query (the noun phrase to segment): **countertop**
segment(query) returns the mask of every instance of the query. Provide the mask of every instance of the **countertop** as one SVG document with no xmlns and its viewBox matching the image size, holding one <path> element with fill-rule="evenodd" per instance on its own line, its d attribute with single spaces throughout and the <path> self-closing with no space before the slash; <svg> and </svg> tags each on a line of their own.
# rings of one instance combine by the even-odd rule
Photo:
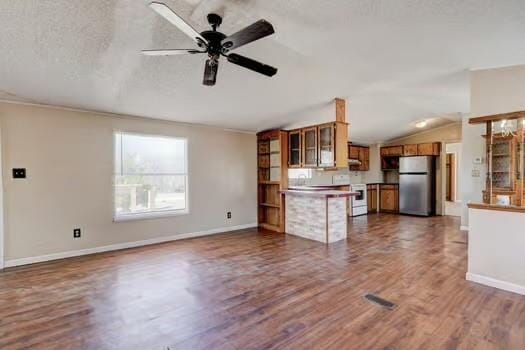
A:
<svg viewBox="0 0 525 350">
<path fill-rule="evenodd" d="M 367 183 L 367 185 L 399 185 L 399 183 L 387 183 L 381 182 L 377 182 L 375 183 Z"/>
<path fill-rule="evenodd" d="M 525 207 L 511 206 L 499 205 L 495 204 L 477 203 L 468 203 L 467 206 L 471 209 L 479 209 L 488 210 L 501 211 L 512 212 L 525 213 Z"/>
<path fill-rule="evenodd" d="M 285 195 L 309 196 L 310 197 L 334 198 L 338 198 L 356 196 L 360 194 L 357 192 L 346 191 L 332 190 L 284 190 L 280 192 Z"/>
<path fill-rule="evenodd" d="M 352 185 L 305 185 L 303 186 L 290 186 L 289 185 L 288 190 L 309 191 L 315 191 L 332 190 L 335 188 L 350 186 Z"/>
</svg>

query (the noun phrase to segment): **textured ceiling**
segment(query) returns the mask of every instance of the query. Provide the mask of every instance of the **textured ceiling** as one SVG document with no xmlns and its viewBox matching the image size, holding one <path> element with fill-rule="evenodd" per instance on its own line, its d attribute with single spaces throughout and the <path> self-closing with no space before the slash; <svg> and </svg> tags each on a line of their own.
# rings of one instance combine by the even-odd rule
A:
<svg viewBox="0 0 525 350">
<path fill-rule="evenodd" d="M 222 61 L 216 86 L 211 88 L 201 85 L 204 56 L 142 57 L 140 49 L 174 48 L 193 48 L 192 41 L 147 7 L 147 2 L 142 0 L 1 0 L 0 5 L 0 98 L 205 124 L 244 130 L 260 130 L 271 127 L 295 126 L 328 120 L 334 117 L 332 99 L 337 96 L 349 99 L 348 113 L 353 141 L 370 142 L 390 139 L 414 131 L 414 122 L 431 117 L 439 124 L 469 111 L 468 69 L 525 63 L 525 0 L 487 0 L 369 0 L 365 1 L 343 0 L 165 0 L 166 4 L 183 16 L 198 30 L 206 30 L 205 14 L 214 10 L 224 15 L 223 31 L 229 34 L 263 17 L 274 25 L 277 34 L 235 51 L 280 68 L 275 78 L 267 78 Z"/>
</svg>

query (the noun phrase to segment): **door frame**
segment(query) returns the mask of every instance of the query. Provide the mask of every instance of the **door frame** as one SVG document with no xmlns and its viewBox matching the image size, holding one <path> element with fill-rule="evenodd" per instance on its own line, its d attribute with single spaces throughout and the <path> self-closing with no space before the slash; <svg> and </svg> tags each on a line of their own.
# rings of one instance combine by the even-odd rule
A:
<svg viewBox="0 0 525 350">
<path fill-rule="evenodd" d="M 458 141 L 456 142 L 447 142 L 445 145 L 445 152 L 444 150 L 445 158 L 445 167 L 446 165 L 446 158 L 447 154 L 454 154 L 455 162 L 455 179 L 454 187 L 455 200 L 451 202 L 460 203 L 461 203 L 460 193 L 458 191 L 458 187 L 460 183 L 460 163 L 462 160 L 462 141 Z M 447 145 L 459 145 L 459 152 L 457 151 L 453 151 L 449 152 L 448 153 L 446 149 Z M 446 190 L 445 192 L 445 202 L 446 200 Z M 445 185 L 446 187 L 446 182 Z"/>
</svg>

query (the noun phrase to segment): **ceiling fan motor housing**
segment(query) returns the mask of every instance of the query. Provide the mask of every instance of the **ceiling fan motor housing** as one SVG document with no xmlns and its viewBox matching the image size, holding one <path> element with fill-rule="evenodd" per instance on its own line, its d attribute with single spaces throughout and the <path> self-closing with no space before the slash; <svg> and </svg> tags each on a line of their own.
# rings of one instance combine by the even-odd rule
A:
<svg viewBox="0 0 525 350">
<path fill-rule="evenodd" d="M 208 41 L 208 52 L 210 56 L 220 55 L 222 51 L 222 43 L 221 45 L 222 40 L 226 38 L 226 35 L 220 32 L 211 30 L 212 31 L 205 31 L 200 34 Z"/>
</svg>

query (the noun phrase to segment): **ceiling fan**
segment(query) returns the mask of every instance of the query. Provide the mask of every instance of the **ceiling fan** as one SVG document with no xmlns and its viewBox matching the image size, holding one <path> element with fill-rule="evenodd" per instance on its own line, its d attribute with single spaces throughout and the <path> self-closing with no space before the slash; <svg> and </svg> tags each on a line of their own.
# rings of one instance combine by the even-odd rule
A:
<svg viewBox="0 0 525 350">
<path fill-rule="evenodd" d="M 220 56 L 226 57 L 229 62 L 270 77 L 274 76 L 277 72 L 276 68 L 270 66 L 241 55 L 229 52 L 237 48 L 270 35 L 274 33 L 274 28 L 270 23 L 262 19 L 243 29 L 229 36 L 228 36 L 216 30 L 222 24 L 222 17 L 213 13 L 208 14 L 207 19 L 213 29 L 199 33 L 166 5 L 158 2 L 152 2 L 149 5 L 154 11 L 174 25 L 180 30 L 190 37 L 197 43 L 198 49 L 180 49 L 146 50 L 141 51 L 144 55 L 157 56 L 191 54 L 208 54 L 208 58 L 205 65 L 203 84 L 209 86 L 215 86 Z"/>
</svg>

